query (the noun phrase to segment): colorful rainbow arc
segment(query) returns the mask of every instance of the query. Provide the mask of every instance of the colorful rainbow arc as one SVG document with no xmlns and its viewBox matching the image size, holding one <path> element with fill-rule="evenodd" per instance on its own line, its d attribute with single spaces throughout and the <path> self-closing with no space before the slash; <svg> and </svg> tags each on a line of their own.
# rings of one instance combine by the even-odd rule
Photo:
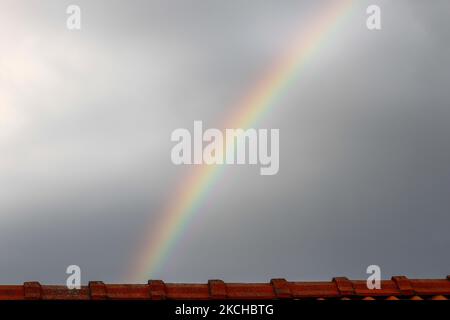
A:
<svg viewBox="0 0 450 320">
<path fill-rule="evenodd" d="M 299 75 L 301 69 L 318 49 L 330 33 L 335 30 L 340 21 L 350 13 L 354 0 L 337 0 L 322 14 L 315 20 L 307 30 L 300 33 L 300 37 L 293 40 L 294 46 L 288 50 L 259 83 L 254 88 L 236 108 L 237 112 L 225 122 L 224 128 L 249 128 L 257 122 L 275 105 L 277 100 L 282 97 Z M 224 165 L 197 165 L 188 179 L 183 180 L 170 203 L 160 225 L 152 226 L 146 235 L 134 264 L 131 269 L 131 277 L 138 280 L 152 276 L 160 269 L 189 223 L 192 218 L 204 201 L 208 193 L 223 171 Z M 228 142 L 225 150 L 229 148 Z"/>
</svg>

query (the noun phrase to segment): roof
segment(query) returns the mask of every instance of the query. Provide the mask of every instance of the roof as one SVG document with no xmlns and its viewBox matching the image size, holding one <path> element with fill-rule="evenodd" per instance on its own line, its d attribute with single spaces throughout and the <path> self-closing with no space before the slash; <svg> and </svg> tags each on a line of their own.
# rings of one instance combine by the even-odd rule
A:
<svg viewBox="0 0 450 320">
<path fill-rule="evenodd" d="M 70 290 L 66 286 L 54 285 L 42 285 L 38 282 L 26 282 L 22 285 L 0 285 L 0 300 L 125 300 L 203 300 L 226 299 L 302 299 L 321 300 L 338 299 L 345 300 L 349 299 L 360 300 L 399 300 L 403 299 L 416 300 L 450 300 L 450 275 L 445 279 L 410 279 L 404 276 L 394 276 L 389 280 L 381 280 L 381 289 L 368 289 L 365 280 L 350 280 L 345 277 L 338 277 L 326 282 L 304 282 L 288 281 L 284 279 L 273 279 L 268 283 L 226 283 L 220 280 L 210 280 L 204 284 L 166 283 L 160 280 L 151 280 L 146 284 L 107 284 L 97 281 L 90 282 L 88 286 L 83 286 L 79 289 Z"/>
</svg>

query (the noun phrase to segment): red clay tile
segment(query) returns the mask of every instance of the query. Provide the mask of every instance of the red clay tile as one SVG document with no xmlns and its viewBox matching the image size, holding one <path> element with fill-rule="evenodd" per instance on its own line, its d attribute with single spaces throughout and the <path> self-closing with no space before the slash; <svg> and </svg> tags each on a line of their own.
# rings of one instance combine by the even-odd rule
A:
<svg viewBox="0 0 450 320">
<path fill-rule="evenodd" d="M 23 286 L 24 292 L 24 298 L 28 300 L 38 300 L 42 298 L 42 290 L 41 285 L 37 282 L 25 282 Z"/>
<path fill-rule="evenodd" d="M 106 284 L 96 281 L 90 282 L 88 286 L 83 286 L 79 289 L 71 290 L 64 286 L 42 285 L 37 282 L 27 282 L 22 285 L 0 285 L 0 300 L 23 300 L 27 299 L 40 300 L 102 300 L 106 299 L 117 300 L 140 300 L 144 299 L 159 300 L 165 299 L 178 300 L 240 299 L 312 299 L 319 300 L 332 299 L 349 300 L 353 299 L 372 300 L 399 300 L 403 299 L 420 300 L 447 300 L 450 295 L 450 278 L 444 279 L 409 279 L 403 276 L 398 276 L 381 282 L 381 289 L 368 289 L 364 280 L 353 281 L 342 277 L 336 278 L 328 282 L 290 282 L 284 279 L 273 279 L 268 283 L 226 283 L 221 280 L 211 280 L 206 284 L 187 284 L 165 283 L 160 280 L 151 280 L 146 284 Z"/>
<path fill-rule="evenodd" d="M 273 287 L 273 289 L 277 298 L 281 299 L 292 298 L 292 294 L 288 283 L 285 279 L 272 279 L 270 283 Z"/>
<path fill-rule="evenodd" d="M 345 296 L 351 296 L 355 294 L 355 291 L 352 283 L 348 278 L 344 277 L 337 277 L 333 278 L 333 280 L 334 284 L 335 283 L 340 295 Z"/>
<path fill-rule="evenodd" d="M 88 286 L 91 299 L 94 300 L 103 300 L 107 298 L 107 290 L 106 286 L 103 282 L 99 281 L 91 281 Z"/>
<path fill-rule="evenodd" d="M 431 300 L 448 300 L 445 296 L 441 295 L 435 295 L 437 296 L 433 296 Z"/>
<path fill-rule="evenodd" d="M 209 291 L 209 295 L 211 299 L 226 299 L 227 297 L 227 288 L 225 284 L 222 280 L 210 280 L 208 281 Z"/>
<path fill-rule="evenodd" d="M 403 276 L 395 276 L 391 278 L 396 284 L 399 290 L 401 295 L 412 295 L 416 292 L 413 289 L 413 288 L 410 281 L 407 277 Z"/>
<path fill-rule="evenodd" d="M 167 295 L 166 292 L 166 287 L 164 282 L 160 280 L 149 280 L 148 282 L 150 297 L 150 299 L 155 300 L 165 300 Z"/>
</svg>

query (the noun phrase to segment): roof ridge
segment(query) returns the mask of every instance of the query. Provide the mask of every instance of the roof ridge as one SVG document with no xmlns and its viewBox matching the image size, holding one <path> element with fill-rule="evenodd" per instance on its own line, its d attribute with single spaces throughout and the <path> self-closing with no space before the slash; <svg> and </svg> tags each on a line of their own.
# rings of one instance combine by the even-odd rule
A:
<svg viewBox="0 0 450 320">
<path fill-rule="evenodd" d="M 350 280 L 345 277 L 337 277 L 329 281 L 288 281 L 282 278 L 274 279 L 267 283 L 228 283 L 221 280 L 210 280 L 206 283 L 167 283 L 161 280 L 149 280 L 147 284 L 106 284 L 100 281 L 92 281 L 78 289 L 70 289 L 62 285 L 44 285 L 37 282 L 26 282 L 22 285 L 0 285 L 0 300 L 103 300 L 107 299 L 158 300 L 201 300 L 224 299 L 360 299 L 368 298 L 396 300 L 393 298 L 404 299 L 427 299 L 444 300 L 450 298 L 450 275 L 443 279 L 410 279 L 404 276 L 395 276 L 388 280 L 381 280 L 381 289 L 368 289 L 365 280 Z"/>
</svg>

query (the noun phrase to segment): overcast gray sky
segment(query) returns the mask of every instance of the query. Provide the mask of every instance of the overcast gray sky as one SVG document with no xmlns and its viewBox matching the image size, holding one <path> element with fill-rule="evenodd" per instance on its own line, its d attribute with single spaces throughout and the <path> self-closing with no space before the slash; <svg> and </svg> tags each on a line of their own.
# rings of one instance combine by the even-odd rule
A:
<svg viewBox="0 0 450 320">
<path fill-rule="evenodd" d="M 0 283 L 19 283 L 32 280 L 51 283 L 65 283 L 65 270 L 70 263 L 81 266 L 83 284 L 90 280 L 121 282 L 137 252 L 143 232 L 158 229 L 164 210 L 191 167 L 172 165 L 170 133 L 177 128 L 192 129 L 194 120 L 203 120 L 205 127 L 219 127 L 230 111 L 283 52 L 297 30 L 327 9 L 332 1 L 203 1 L 112 1 L 0 0 Z M 217 277 L 226 281 L 265 281 L 279 276 L 291 280 L 327 280 L 336 275 L 364 279 L 367 265 L 380 265 L 383 278 L 401 274 L 411 277 L 443 277 L 450 273 L 450 39 L 449 0 L 356 1 L 352 12 L 313 55 L 292 86 L 257 127 L 280 129 L 280 172 L 275 176 L 260 176 L 256 166 L 229 166 L 218 182 L 156 277 L 166 281 L 201 282 Z M 365 24 L 367 5 L 378 4 L 382 10 L 382 31 L 368 31 Z M 66 30 L 67 5 L 78 4 L 82 11 L 82 31 Z"/>
</svg>

